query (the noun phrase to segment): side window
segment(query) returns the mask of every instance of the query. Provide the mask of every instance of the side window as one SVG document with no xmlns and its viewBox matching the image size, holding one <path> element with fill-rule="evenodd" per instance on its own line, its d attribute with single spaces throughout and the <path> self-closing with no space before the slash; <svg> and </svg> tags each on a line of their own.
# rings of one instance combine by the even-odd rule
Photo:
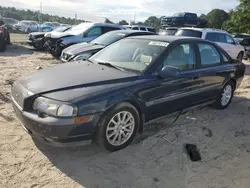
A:
<svg viewBox="0 0 250 188">
<path fill-rule="evenodd" d="M 140 30 L 145 31 L 147 31 L 145 27 L 140 27 Z"/>
<path fill-rule="evenodd" d="M 201 60 L 201 67 L 209 67 L 219 65 L 221 64 L 220 54 L 219 53 L 216 49 L 216 48 L 209 44 L 198 44 Z"/>
<path fill-rule="evenodd" d="M 207 33 L 206 37 L 204 38 L 207 40 L 215 42 L 218 42 L 218 37 L 216 33 Z"/>
<path fill-rule="evenodd" d="M 89 30 L 87 35 L 88 37 L 91 36 L 100 36 L 102 33 L 102 31 L 100 27 L 96 27 L 92 28 L 91 30 Z"/>
<path fill-rule="evenodd" d="M 102 32 L 103 34 L 109 32 L 109 31 L 120 30 L 120 28 L 118 27 L 102 27 Z"/>
<path fill-rule="evenodd" d="M 231 44 L 235 44 L 235 42 L 233 38 L 227 34 L 225 34 L 226 39 L 226 43 Z"/>
<path fill-rule="evenodd" d="M 132 30 L 139 30 L 138 27 L 133 27 Z"/>
<path fill-rule="evenodd" d="M 148 31 L 151 32 L 155 32 L 155 29 L 151 28 L 148 28 Z"/>
<path fill-rule="evenodd" d="M 170 65 L 178 68 L 181 70 L 183 70 L 194 69 L 196 64 L 195 54 L 194 45 L 192 44 L 181 44 L 173 49 L 169 54 L 165 60 L 163 64 L 163 66 Z"/>
<path fill-rule="evenodd" d="M 217 36 L 218 34 L 218 42 L 223 43 L 227 43 L 226 39 L 226 35 L 222 33 L 218 33 Z"/>
</svg>

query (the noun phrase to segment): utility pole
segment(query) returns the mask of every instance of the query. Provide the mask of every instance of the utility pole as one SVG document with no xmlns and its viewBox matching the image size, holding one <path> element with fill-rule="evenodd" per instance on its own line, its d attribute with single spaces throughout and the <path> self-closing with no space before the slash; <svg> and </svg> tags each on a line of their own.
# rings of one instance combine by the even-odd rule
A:
<svg viewBox="0 0 250 188">
<path fill-rule="evenodd" d="M 75 14 L 75 26 L 77 23 L 77 14 Z"/>
<path fill-rule="evenodd" d="M 42 2 L 41 0 L 40 5 L 39 18 L 39 23 L 42 23 Z"/>
<path fill-rule="evenodd" d="M 135 11 L 134 18 L 134 23 L 136 23 L 136 13 Z"/>
</svg>

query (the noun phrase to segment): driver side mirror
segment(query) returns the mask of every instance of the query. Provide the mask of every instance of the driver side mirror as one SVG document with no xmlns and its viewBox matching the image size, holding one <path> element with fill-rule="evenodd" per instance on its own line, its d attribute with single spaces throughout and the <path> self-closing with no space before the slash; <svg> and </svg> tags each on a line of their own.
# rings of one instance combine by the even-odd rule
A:
<svg viewBox="0 0 250 188">
<path fill-rule="evenodd" d="M 166 65 L 168 66 L 164 66 L 158 73 L 158 77 L 159 76 L 162 78 L 166 78 L 175 77 L 179 76 L 181 72 L 180 69 L 177 68 L 177 67 Z"/>
</svg>

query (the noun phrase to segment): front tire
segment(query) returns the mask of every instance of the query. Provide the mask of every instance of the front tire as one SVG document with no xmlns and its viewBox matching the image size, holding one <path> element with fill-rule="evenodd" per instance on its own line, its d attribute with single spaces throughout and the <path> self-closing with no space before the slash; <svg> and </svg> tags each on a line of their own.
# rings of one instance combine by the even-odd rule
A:
<svg viewBox="0 0 250 188">
<path fill-rule="evenodd" d="M 139 126 L 140 120 L 139 114 L 135 107 L 129 103 L 124 102 L 117 105 L 106 113 L 102 119 L 100 120 L 96 138 L 97 143 L 102 146 L 106 149 L 110 151 L 115 151 L 120 150 L 128 146 L 133 140 L 136 135 Z"/>
<path fill-rule="evenodd" d="M 211 106 L 217 109 L 226 109 L 228 107 L 232 100 L 234 93 L 235 88 L 235 84 L 231 81 L 230 81 L 226 83 L 222 89 L 217 97 L 216 102 Z"/>
<path fill-rule="evenodd" d="M 237 57 L 238 60 L 241 61 L 243 60 L 244 53 L 242 52 L 240 52 Z"/>
</svg>

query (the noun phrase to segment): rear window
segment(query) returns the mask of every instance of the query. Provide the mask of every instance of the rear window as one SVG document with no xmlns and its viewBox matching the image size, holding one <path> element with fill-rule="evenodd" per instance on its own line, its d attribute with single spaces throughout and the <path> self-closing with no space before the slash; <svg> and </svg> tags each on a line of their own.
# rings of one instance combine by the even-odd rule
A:
<svg viewBox="0 0 250 188">
<path fill-rule="evenodd" d="M 202 36 L 202 32 L 193 30 L 183 29 L 181 29 L 177 31 L 175 35 L 178 36 L 185 36 L 192 37 L 201 38 Z"/>
</svg>

